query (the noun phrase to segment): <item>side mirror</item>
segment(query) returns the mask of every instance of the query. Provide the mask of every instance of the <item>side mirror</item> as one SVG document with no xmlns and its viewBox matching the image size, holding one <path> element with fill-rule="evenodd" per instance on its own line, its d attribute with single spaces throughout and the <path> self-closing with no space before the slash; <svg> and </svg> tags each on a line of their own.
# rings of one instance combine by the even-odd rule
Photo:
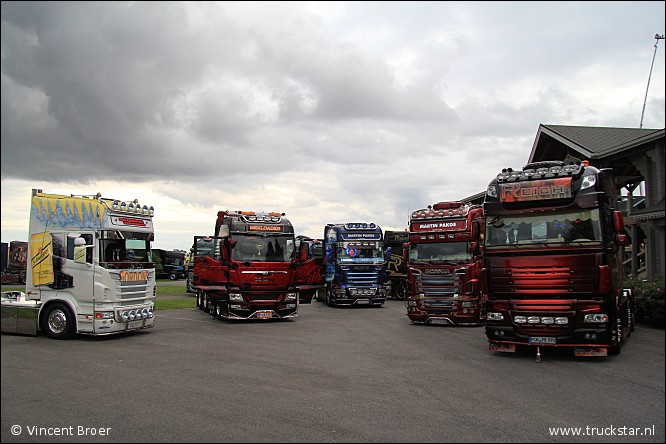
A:
<svg viewBox="0 0 666 444">
<path fill-rule="evenodd" d="M 613 228 L 616 233 L 619 233 L 624 230 L 624 223 L 622 213 L 619 211 L 614 211 L 613 214 Z"/>
<path fill-rule="evenodd" d="M 478 220 L 474 220 L 472 221 L 471 232 L 471 238 L 475 241 L 479 239 L 480 228 L 480 224 Z"/>
</svg>

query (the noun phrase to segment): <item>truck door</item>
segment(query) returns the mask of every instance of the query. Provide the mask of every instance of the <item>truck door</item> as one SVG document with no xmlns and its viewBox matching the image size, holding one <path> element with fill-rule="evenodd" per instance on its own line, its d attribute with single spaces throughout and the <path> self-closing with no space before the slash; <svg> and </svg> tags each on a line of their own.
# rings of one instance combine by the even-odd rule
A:
<svg viewBox="0 0 666 444">
<path fill-rule="evenodd" d="M 95 251 L 95 246 L 93 242 L 94 236 L 93 232 L 78 232 L 76 233 L 69 233 L 66 237 L 66 246 L 65 257 L 61 259 L 62 263 L 61 270 L 63 274 L 59 276 L 58 268 L 55 263 L 59 258 L 54 259 L 54 269 L 56 280 L 56 284 L 62 288 L 73 287 L 73 292 L 79 301 L 86 302 L 92 302 L 95 298 L 95 284 L 100 276 L 95 276 L 93 262 Z"/>
</svg>

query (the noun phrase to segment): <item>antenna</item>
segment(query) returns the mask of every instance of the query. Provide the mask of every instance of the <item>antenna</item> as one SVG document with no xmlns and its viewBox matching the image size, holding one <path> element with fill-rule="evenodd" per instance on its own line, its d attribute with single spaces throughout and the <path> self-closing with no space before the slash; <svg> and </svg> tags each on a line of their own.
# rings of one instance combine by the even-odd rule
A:
<svg viewBox="0 0 666 444">
<path fill-rule="evenodd" d="M 655 34 L 654 39 L 655 37 L 654 51 L 651 65 L 648 78 L 645 96 L 642 110 L 639 128 L 642 128 L 643 124 L 643 120 L 646 104 L 651 76 L 655 58 L 657 49 L 658 41 L 664 39 L 664 35 Z"/>
</svg>

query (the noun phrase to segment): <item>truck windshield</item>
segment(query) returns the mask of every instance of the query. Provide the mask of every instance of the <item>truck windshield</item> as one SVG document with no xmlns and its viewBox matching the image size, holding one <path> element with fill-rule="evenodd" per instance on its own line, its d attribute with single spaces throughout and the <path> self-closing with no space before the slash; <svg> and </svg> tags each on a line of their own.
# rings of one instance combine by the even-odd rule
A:
<svg viewBox="0 0 666 444">
<path fill-rule="evenodd" d="M 485 241 L 485 247 L 498 247 L 527 245 L 531 247 L 547 246 L 552 244 L 598 245 L 603 240 L 598 208 L 588 210 L 566 211 L 554 211 L 546 213 L 530 214 L 524 214 L 512 216 L 494 216 L 490 215 L 486 218 Z"/>
<path fill-rule="evenodd" d="M 294 246 L 294 239 L 286 236 L 276 236 L 272 235 L 260 236 L 239 235 L 235 237 L 237 241 L 232 250 L 232 259 L 239 262 L 244 262 L 248 261 L 253 262 L 257 261 L 274 262 L 291 262 Z"/>
<path fill-rule="evenodd" d="M 375 262 L 378 260 L 383 260 L 383 252 L 382 248 L 372 248 L 364 247 L 346 246 L 344 245 L 338 248 L 338 258 L 342 261 L 370 261 Z"/>
<path fill-rule="evenodd" d="M 409 257 L 410 263 L 416 264 L 420 263 L 425 264 L 431 264 L 448 262 L 463 263 L 468 262 L 472 260 L 472 253 L 469 251 L 468 242 L 448 242 L 446 243 L 435 243 L 411 244 L 409 251 Z"/>
<path fill-rule="evenodd" d="M 149 256 L 149 242 L 150 233 L 141 233 L 117 230 L 102 231 L 100 242 L 101 247 L 100 251 L 102 264 L 111 268 L 121 268 L 125 267 L 130 263 L 138 264 L 145 263 L 147 267 L 151 262 Z"/>
</svg>

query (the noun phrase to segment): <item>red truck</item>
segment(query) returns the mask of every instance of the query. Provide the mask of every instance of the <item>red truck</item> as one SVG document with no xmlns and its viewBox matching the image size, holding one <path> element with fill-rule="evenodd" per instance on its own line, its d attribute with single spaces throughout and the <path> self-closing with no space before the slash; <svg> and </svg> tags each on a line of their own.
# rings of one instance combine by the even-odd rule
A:
<svg viewBox="0 0 666 444">
<path fill-rule="evenodd" d="M 215 236 L 195 236 L 193 248 L 193 286 L 197 291 L 197 306 L 214 317 L 228 319 L 280 319 L 296 317 L 298 312 L 298 268 L 307 258 L 307 245 L 303 244 L 296 252 L 293 226 L 284 213 L 243 211 L 219 211 L 215 227 Z"/>
<path fill-rule="evenodd" d="M 467 325 L 482 325 L 485 319 L 485 297 L 480 280 L 482 261 L 478 242 L 483 228 L 483 208 L 479 205 L 470 206 L 460 201 L 438 202 L 425 209 L 415 211 L 410 215 L 409 240 L 405 245 L 403 253 L 408 270 L 407 275 L 407 315 L 413 323 Z"/>
<path fill-rule="evenodd" d="M 488 186 L 484 203 L 485 218 L 484 269 L 485 284 L 488 292 L 486 332 L 490 351 L 515 352 L 517 346 L 535 347 L 540 359 L 540 347 L 572 347 L 575 356 L 602 356 L 619 353 L 623 342 L 634 328 L 633 303 L 630 290 L 621 288 L 624 276 L 620 246 L 627 244 L 621 211 L 617 211 L 617 193 L 611 169 L 597 169 L 586 162 L 572 163 L 551 161 L 530 163 L 521 170 L 504 169 Z"/>
</svg>

